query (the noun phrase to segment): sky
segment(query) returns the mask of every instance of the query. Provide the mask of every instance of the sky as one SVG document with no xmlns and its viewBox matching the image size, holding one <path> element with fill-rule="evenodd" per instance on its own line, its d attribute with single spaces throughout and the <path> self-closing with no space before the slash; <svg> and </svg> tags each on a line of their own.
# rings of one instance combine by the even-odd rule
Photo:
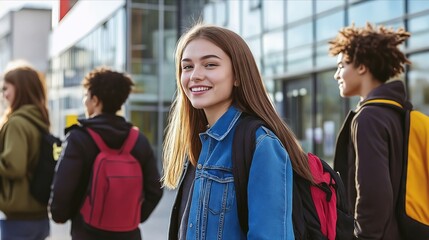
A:
<svg viewBox="0 0 429 240">
<path fill-rule="evenodd" d="M 18 9 L 24 6 L 28 6 L 44 8 L 51 8 L 53 2 L 54 4 L 55 0 L 0 0 L 0 18 L 9 11 L 14 9 Z"/>
</svg>

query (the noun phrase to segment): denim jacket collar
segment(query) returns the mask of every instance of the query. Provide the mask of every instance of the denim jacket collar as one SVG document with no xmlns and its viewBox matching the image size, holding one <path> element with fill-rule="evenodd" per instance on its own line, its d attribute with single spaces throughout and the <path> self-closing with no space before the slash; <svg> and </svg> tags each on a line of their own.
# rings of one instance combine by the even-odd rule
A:
<svg viewBox="0 0 429 240">
<path fill-rule="evenodd" d="M 212 127 L 211 127 L 205 132 L 199 135 L 201 136 L 202 134 L 206 134 L 215 139 L 219 141 L 223 140 L 228 134 L 239 118 L 241 114 L 241 111 L 240 111 L 236 108 L 234 106 L 230 106 L 228 110 L 218 119 Z"/>
</svg>

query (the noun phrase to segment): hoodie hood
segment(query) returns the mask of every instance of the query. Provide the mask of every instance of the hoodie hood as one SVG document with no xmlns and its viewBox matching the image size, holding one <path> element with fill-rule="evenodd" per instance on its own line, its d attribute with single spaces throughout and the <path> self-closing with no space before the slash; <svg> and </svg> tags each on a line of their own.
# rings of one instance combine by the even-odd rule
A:
<svg viewBox="0 0 429 240">
<path fill-rule="evenodd" d="M 119 148 L 127 137 L 132 126 L 132 124 L 128 122 L 122 117 L 117 115 L 104 113 L 94 117 L 86 119 L 79 119 L 78 121 L 80 126 L 84 127 L 88 127 L 92 129 L 100 135 L 108 146 L 114 148 Z M 66 132 L 69 130 L 67 128 Z"/>
<path fill-rule="evenodd" d="M 403 106 L 410 106 L 410 104 L 407 100 L 407 96 L 405 86 L 403 82 L 399 80 L 395 80 L 382 84 L 374 89 L 368 94 L 367 98 L 360 103 L 358 104 L 361 105 L 365 102 L 372 99 L 384 99 L 391 100 L 395 101 L 399 103 Z"/>
<path fill-rule="evenodd" d="M 27 119 L 37 126 L 40 129 L 42 129 L 46 131 L 49 131 L 49 125 L 42 119 L 42 115 L 36 105 L 24 105 L 10 115 L 9 119 L 20 116 L 21 117 L 25 117 L 23 118 Z"/>
</svg>

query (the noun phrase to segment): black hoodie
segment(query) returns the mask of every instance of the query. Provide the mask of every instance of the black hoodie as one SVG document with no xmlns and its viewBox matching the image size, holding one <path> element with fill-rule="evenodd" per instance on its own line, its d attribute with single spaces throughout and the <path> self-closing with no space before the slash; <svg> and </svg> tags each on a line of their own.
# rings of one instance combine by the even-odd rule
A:
<svg viewBox="0 0 429 240">
<path fill-rule="evenodd" d="M 92 118 L 79 120 L 79 124 L 66 129 L 66 136 L 56 173 L 54 177 L 53 188 L 51 199 L 50 209 L 54 222 L 63 223 L 70 219 L 72 220 L 71 233 L 73 239 L 141 239 L 141 235 L 138 228 L 129 232 L 109 232 L 92 229 L 85 225 L 79 211 L 86 193 L 90 179 L 91 168 L 99 150 L 95 143 L 85 129 L 85 127 L 89 127 L 99 134 L 110 148 L 119 149 L 128 135 L 130 128 L 133 126 L 120 116 L 109 114 L 102 114 Z M 149 143 L 145 136 L 141 132 L 134 148 L 131 152 L 134 157 L 141 163 L 143 171 L 144 199 L 141 210 L 141 223 L 147 219 L 159 202 L 162 196 L 162 191 L 160 181 L 160 176 L 156 159 Z"/>
<path fill-rule="evenodd" d="M 340 174 L 345 184 L 351 211 L 355 218 L 355 234 L 358 239 L 381 239 L 392 240 L 401 239 L 398 224 L 396 213 L 402 168 L 402 163 L 404 134 L 403 130 L 404 116 L 402 112 L 388 107 L 370 105 L 363 107 L 359 112 L 351 111 L 346 119 L 338 136 L 334 161 L 334 167 Z M 367 97 L 359 104 L 358 110 L 365 101 L 373 99 L 386 99 L 396 101 L 404 106 L 411 103 L 406 102 L 405 85 L 400 81 L 393 81 L 381 85 L 370 92 Z"/>
</svg>

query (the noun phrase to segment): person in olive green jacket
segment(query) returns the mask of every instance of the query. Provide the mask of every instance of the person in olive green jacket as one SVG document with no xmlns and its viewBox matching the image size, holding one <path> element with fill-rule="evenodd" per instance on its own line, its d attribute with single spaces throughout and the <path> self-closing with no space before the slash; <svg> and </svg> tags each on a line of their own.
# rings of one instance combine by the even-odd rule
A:
<svg viewBox="0 0 429 240">
<path fill-rule="evenodd" d="M 47 210 L 47 206 L 40 203 L 31 196 L 29 189 L 29 178 L 36 165 L 40 150 L 40 145 L 41 133 L 39 128 L 48 130 L 50 126 L 48 111 L 46 105 L 46 93 L 44 83 L 41 79 L 37 71 L 27 65 L 17 65 L 6 70 L 3 76 L 2 89 L 4 99 L 7 104 L 7 108 L 3 116 L 0 133 L 0 211 L 4 213 L 5 219 L 0 220 L 1 232 L 1 239 L 14 239 L 37 240 L 44 239 L 49 236 L 50 227 Z"/>
</svg>

